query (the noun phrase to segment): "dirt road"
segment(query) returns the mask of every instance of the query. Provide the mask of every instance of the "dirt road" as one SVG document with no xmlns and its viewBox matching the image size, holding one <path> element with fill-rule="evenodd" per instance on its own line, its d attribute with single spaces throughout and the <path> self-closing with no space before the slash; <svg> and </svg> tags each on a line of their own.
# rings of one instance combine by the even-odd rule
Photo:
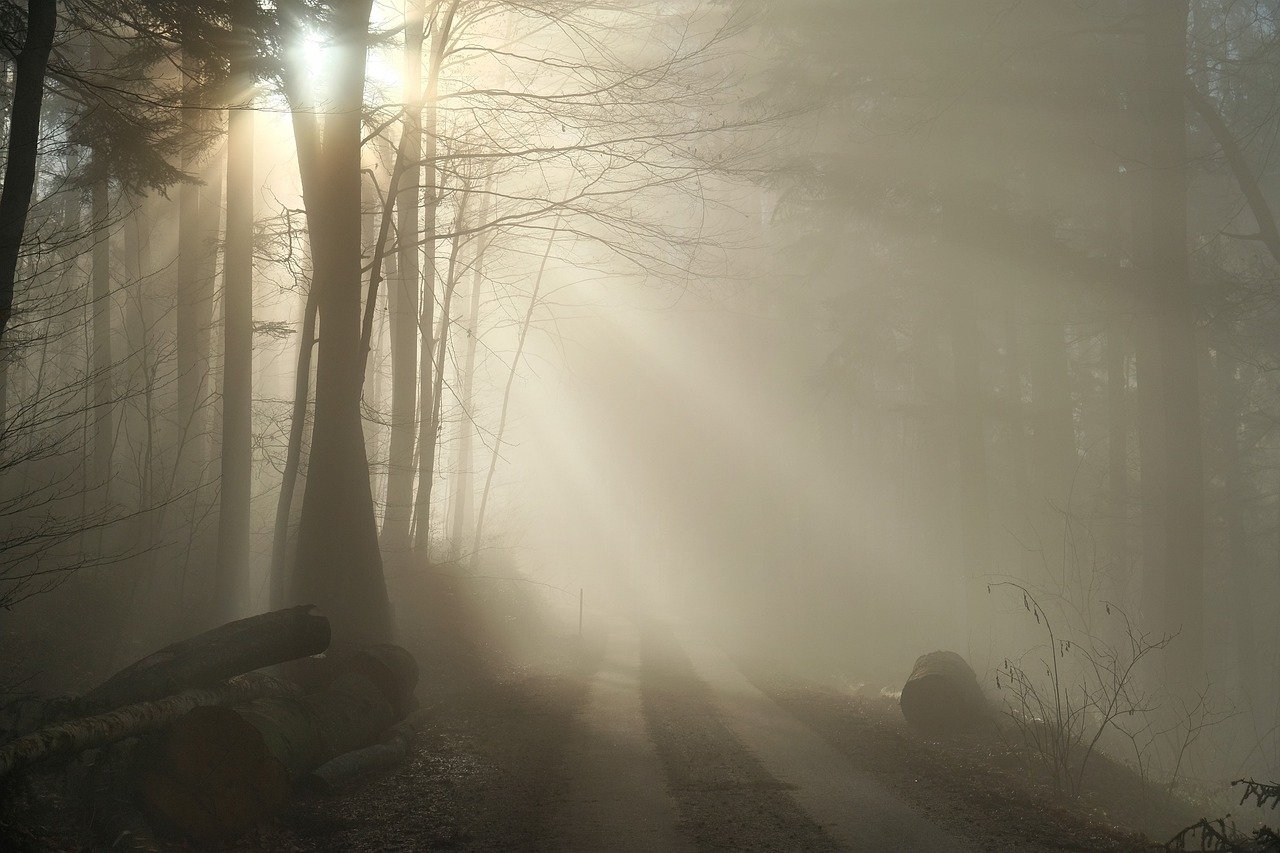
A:
<svg viewBox="0 0 1280 853">
<path fill-rule="evenodd" d="M 658 625 L 637 626 L 619 619 L 586 639 L 564 637 L 545 654 L 435 701 L 440 714 L 408 764 L 334 795 L 304 797 L 281 819 L 226 849 L 303 850 L 495 850 L 644 851 L 730 850 L 828 851 L 1089 850 L 1139 849 L 1117 845 L 1115 832 L 1045 820 L 1039 832 L 1025 812 L 1016 820 L 1002 820 L 990 792 L 972 791 L 957 783 L 945 809 L 937 806 L 930 786 L 911 785 L 910 774 L 879 772 L 875 767 L 919 766 L 893 753 L 914 743 L 909 732 L 869 738 L 855 729 L 827 731 L 771 687 L 762 693 L 758 672 L 748 678 L 729 655 L 709 639 Z M 849 748 L 849 737 L 876 749 L 878 766 Z"/>
</svg>

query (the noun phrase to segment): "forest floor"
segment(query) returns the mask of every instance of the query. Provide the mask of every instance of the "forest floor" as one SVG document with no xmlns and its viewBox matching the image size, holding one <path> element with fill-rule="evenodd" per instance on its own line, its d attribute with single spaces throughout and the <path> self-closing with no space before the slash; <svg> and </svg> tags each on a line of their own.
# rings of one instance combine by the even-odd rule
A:
<svg viewBox="0 0 1280 853">
<path fill-rule="evenodd" d="M 905 725 L 892 698 L 855 697 L 827 686 L 798 680 L 759 662 L 731 661 L 711 645 L 654 625 L 642 630 L 619 623 L 587 639 L 548 636 L 523 646 L 522 661 L 492 668 L 486 676 L 437 698 L 432 723 L 408 763 L 334 794 L 303 794 L 285 814 L 252 834 L 220 848 L 292 851 L 461 849 L 466 850 L 1149 850 L 1153 845 L 1136 827 L 1153 828 L 1159 838 L 1199 818 L 1186 805 L 1133 788 L 1121 767 L 1098 775 L 1109 783 L 1065 804 L 1027 771 L 1026 755 L 997 743 L 946 744 L 922 739 Z"/>
<path fill-rule="evenodd" d="M 173 850 L 364 851 L 446 849 L 475 850 L 1141 850 L 1153 847 L 1137 830 L 1146 829 L 1162 840 L 1199 817 L 1168 797 L 1142 796 L 1119 766 L 1110 766 L 1084 797 L 1064 804 L 1028 771 L 1026 754 L 997 743 L 944 744 L 923 739 L 906 727 L 892 698 L 858 696 L 789 676 L 777 666 L 732 659 L 712 643 L 654 624 L 638 628 L 621 620 L 579 639 L 543 627 L 498 651 L 471 641 L 426 649 L 421 697 L 430 720 L 407 762 L 332 793 L 302 792 L 284 813 L 244 837 L 217 843 L 174 842 Z M 80 832 L 49 825 L 10 834 L 10 841 L 25 849 L 86 849 Z"/>
</svg>

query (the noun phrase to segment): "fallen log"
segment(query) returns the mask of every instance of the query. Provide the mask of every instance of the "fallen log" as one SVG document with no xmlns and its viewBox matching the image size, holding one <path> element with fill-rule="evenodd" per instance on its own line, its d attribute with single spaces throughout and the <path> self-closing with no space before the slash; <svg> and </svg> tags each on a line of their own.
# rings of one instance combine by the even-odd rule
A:
<svg viewBox="0 0 1280 853">
<path fill-rule="evenodd" d="M 98 708 L 110 708 L 167 697 L 190 688 L 218 684 L 236 675 L 324 652 L 328 648 L 331 638 L 329 621 L 312 606 L 304 605 L 234 621 L 170 645 L 145 657 L 114 675 L 83 697 L 83 701 Z"/>
<path fill-rule="evenodd" d="M 191 689 L 160 699 L 127 705 L 106 713 L 47 725 L 0 746 L 0 779 L 37 763 L 71 755 L 127 738 L 144 734 L 172 722 L 196 707 L 239 704 L 261 697 L 297 692 L 288 682 L 258 673 L 251 673 L 228 680 L 225 684 Z"/>
<path fill-rule="evenodd" d="M 400 763 L 407 758 L 425 718 L 423 714 L 417 713 L 389 729 L 382 737 L 378 743 L 336 756 L 323 764 L 307 775 L 306 780 L 307 786 L 326 793 L 331 793 L 356 777 Z"/>
<path fill-rule="evenodd" d="M 162 847 L 134 803 L 132 777 L 133 757 L 139 742 L 137 738 L 131 738 L 110 744 L 99 750 L 88 770 L 84 796 L 88 810 L 88 823 L 100 847 L 134 853 L 160 853 Z"/>
<path fill-rule="evenodd" d="M 900 704 L 903 715 L 912 726 L 923 733 L 933 736 L 951 736 L 975 732 L 989 720 L 989 706 L 972 668 L 959 654 L 949 651 L 934 651 L 919 657 L 902 690 Z"/>
<path fill-rule="evenodd" d="M 236 707 L 196 707 L 153 740 L 140 760 L 140 801 L 153 826 L 200 837 L 236 834 L 283 806 L 295 782 L 331 758 L 369 745 L 409 710 L 417 680 L 417 667 L 412 657 L 400 647 L 382 645 L 361 650 L 336 663 L 332 681 L 325 690 L 303 697 L 262 699 Z"/>
</svg>

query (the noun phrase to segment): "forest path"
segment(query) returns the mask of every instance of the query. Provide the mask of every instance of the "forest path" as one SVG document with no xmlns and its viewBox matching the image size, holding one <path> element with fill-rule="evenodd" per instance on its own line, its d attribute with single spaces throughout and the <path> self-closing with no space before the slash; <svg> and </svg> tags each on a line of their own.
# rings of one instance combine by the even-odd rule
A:
<svg viewBox="0 0 1280 853">
<path fill-rule="evenodd" d="M 840 849 L 856 851 L 924 850 L 941 852 L 969 849 L 870 774 L 855 768 L 828 742 L 755 686 L 721 647 L 711 641 L 685 631 L 678 636 L 696 676 L 709 687 L 714 707 L 730 730 L 774 778 L 789 788 L 792 799 L 813 819 Z"/>
<path fill-rule="evenodd" d="M 679 833 L 673 804 L 668 794 L 665 775 L 648 733 L 639 687 L 640 643 L 638 630 L 629 623 L 619 622 L 609 625 L 602 662 L 589 689 L 587 701 L 575 720 L 577 728 L 565 747 L 564 766 L 569 783 L 557 833 L 565 849 L 583 851 L 681 851 L 694 849 Z"/>
</svg>

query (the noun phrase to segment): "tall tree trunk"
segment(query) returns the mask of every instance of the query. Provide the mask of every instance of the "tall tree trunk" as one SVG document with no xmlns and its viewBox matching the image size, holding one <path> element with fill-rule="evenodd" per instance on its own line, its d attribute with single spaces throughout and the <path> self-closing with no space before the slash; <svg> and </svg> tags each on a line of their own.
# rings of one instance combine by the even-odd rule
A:
<svg viewBox="0 0 1280 853">
<path fill-rule="evenodd" d="M 310 399 L 310 384 L 317 312 L 317 302 L 313 288 L 308 291 L 301 330 L 296 368 L 294 395 L 286 457 L 275 517 L 270 583 L 272 607 L 284 607 L 287 595 L 287 563 L 293 502 L 300 470 L 303 442 Z"/>
<path fill-rule="evenodd" d="M 223 376 L 218 555 L 213 604 L 218 622 L 236 618 L 246 590 L 250 559 L 252 373 L 253 215 L 253 158 L 254 136 L 253 85 L 249 47 L 252 37 L 246 25 L 254 0 L 241 0 L 232 34 L 235 54 L 231 59 L 227 170 L 227 226 L 224 252 L 223 323 Z"/>
<path fill-rule="evenodd" d="M 1156 320 L 1163 382 L 1161 407 L 1164 431 L 1166 515 L 1165 522 L 1165 629 L 1179 632 L 1175 659 L 1184 686 L 1200 683 L 1205 675 L 1203 620 L 1204 491 L 1195 306 L 1189 272 L 1187 250 L 1187 145 L 1184 104 L 1187 57 L 1186 35 L 1188 0 L 1147 0 L 1148 125 L 1151 138 L 1152 174 L 1149 197 L 1151 238 L 1151 309 Z"/>
<path fill-rule="evenodd" d="M 487 242 L 479 238 L 472 273 L 468 318 L 465 331 L 467 336 L 462 374 L 459 378 L 459 396 L 462 412 L 458 428 L 458 445 L 456 457 L 455 484 L 453 492 L 454 505 L 450 537 L 451 546 L 456 553 L 461 551 L 467 531 L 470 527 L 474 500 L 473 441 L 475 428 L 473 405 L 474 378 L 479 328 L 480 305 L 484 279 L 484 259 Z M 489 188 L 487 183 L 476 222 L 483 223 L 487 220 Z"/>
<path fill-rule="evenodd" d="M 433 19 L 431 53 L 423 104 L 423 157 L 427 179 L 423 238 L 428 260 L 424 281 L 418 321 L 420 334 L 426 336 L 423 341 L 418 393 L 417 490 L 414 507 L 413 534 L 414 550 L 429 558 L 431 474 L 426 469 L 433 462 L 436 440 L 434 420 L 435 402 L 432 395 L 434 373 L 433 354 L 436 349 L 434 337 L 435 321 L 435 276 L 438 208 L 443 191 L 441 173 L 438 167 L 438 122 L 437 107 L 440 71 L 450 38 L 454 16 L 460 0 L 451 0 L 450 6 L 442 14 L 438 9 Z"/>
<path fill-rule="evenodd" d="M 422 54 L 424 43 L 424 13 L 422 0 L 408 0 L 405 13 L 404 80 L 405 111 L 401 145 L 407 170 L 396 199 L 398 251 L 397 274 L 389 284 L 388 301 L 389 306 L 392 370 L 391 432 L 382 534 L 383 543 L 389 550 L 400 551 L 408 549 L 413 504 L 415 423 L 417 408 L 419 291 L 421 280 L 421 248 L 419 244 L 420 206 L 422 195 Z"/>
<path fill-rule="evenodd" d="M 362 0 L 335 8 L 332 74 L 332 111 L 326 114 L 316 170 L 303 166 L 305 182 L 309 171 L 316 178 L 305 190 L 312 227 L 314 282 L 320 324 L 312 443 L 299 534 L 297 559 L 291 598 L 317 604 L 333 619 L 336 642 L 347 644 L 390 635 L 390 618 L 379 548 L 360 409 L 362 369 L 361 352 L 361 114 L 370 1 Z"/>
<path fill-rule="evenodd" d="M 44 97 L 44 79 L 53 41 L 57 18 L 57 0 L 30 0 L 27 4 L 27 25 L 23 45 L 15 59 L 15 76 L 3 189 L 0 193 L 0 341 L 4 340 L 12 314 L 17 270 L 36 174 L 40 126 Z"/>
<path fill-rule="evenodd" d="M 1236 659 L 1235 673 L 1240 690 L 1255 699 L 1261 698 L 1253 687 L 1260 672 L 1254 626 L 1255 585 L 1250 582 L 1250 568 L 1253 564 L 1250 558 L 1245 517 L 1247 479 L 1245 475 L 1239 438 L 1240 420 L 1248 389 L 1237 375 L 1237 361 L 1218 349 L 1214 360 L 1218 398 L 1216 417 L 1222 484 L 1219 505 L 1223 526 L 1223 549 L 1221 569 L 1228 577 Z"/>
<path fill-rule="evenodd" d="M 110 272 L 110 251 L 111 241 L 108 179 L 101 174 L 92 185 L 92 219 L 94 230 L 94 243 L 91 258 L 91 289 L 93 310 L 92 349 L 94 432 L 93 459 L 91 467 L 94 488 L 99 490 L 101 506 L 109 504 L 114 439 L 113 408 L 112 302 Z"/>
<path fill-rule="evenodd" d="M 208 214 L 202 210 L 201 200 L 206 188 L 194 183 L 183 183 L 178 190 L 178 260 L 177 264 L 175 353 L 177 380 L 177 412 L 175 417 L 180 433 L 176 463 L 178 487 L 186 490 L 197 484 L 203 458 L 196 450 L 200 433 L 197 414 L 204 402 L 206 366 L 200 359 L 200 337 L 207 334 L 210 318 L 206 284 L 201 278 L 203 271 L 202 255 L 209 250 L 210 235 L 204 232 Z M 194 79 L 198 73 L 195 61 L 185 54 L 182 61 L 183 85 L 183 120 L 188 132 L 195 132 L 208 124 Z M 181 168 L 189 174 L 197 174 L 199 162 L 195 153 L 188 147 L 183 152 Z"/>
</svg>

